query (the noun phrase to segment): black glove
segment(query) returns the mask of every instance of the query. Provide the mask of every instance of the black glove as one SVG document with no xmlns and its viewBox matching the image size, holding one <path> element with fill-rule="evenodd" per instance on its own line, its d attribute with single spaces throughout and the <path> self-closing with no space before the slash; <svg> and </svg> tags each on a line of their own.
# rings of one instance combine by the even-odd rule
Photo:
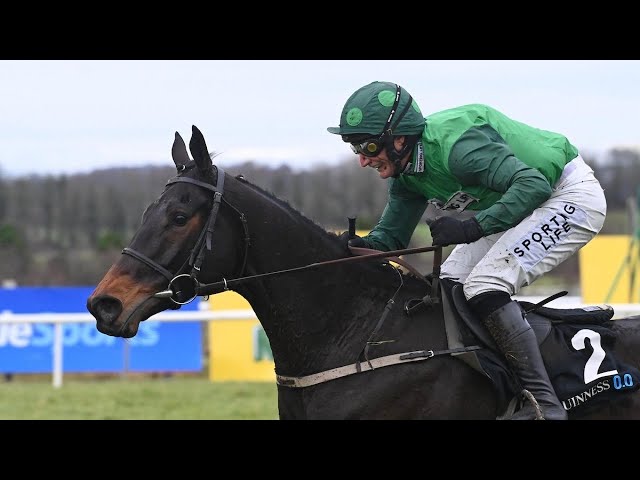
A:
<svg viewBox="0 0 640 480">
<path fill-rule="evenodd" d="M 345 231 L 339 235 L 339 238 L 346 248 L 350 247 L 373 248 L 367 241 L 356 235 L 355 237 L 349 239 L 349 232 Z"/>
<path fill-rule="evenodd" d="M 471 243 L 476 241 L 484 236 L 482 229 L 475 217 L 462 221 L 452 217 L 441 216 L 437 218 L 429 224 L 432 237 L 432 245 L 447 246 L 452 244 Z"/>
</svg>

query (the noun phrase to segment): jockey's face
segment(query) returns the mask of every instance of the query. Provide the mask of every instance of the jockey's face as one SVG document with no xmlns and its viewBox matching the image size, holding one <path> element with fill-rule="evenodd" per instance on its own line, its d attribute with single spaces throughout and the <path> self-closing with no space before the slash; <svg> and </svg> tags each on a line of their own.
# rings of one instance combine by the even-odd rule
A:
<svg viewBox="0 0 640 480">
<path fill-rule="evenodd" d="M 359 162 L 362 167 L 370 167 L 376 169 L 378 172 L 381 179 L 386 179 L 394 175 L 395 171 L 393 163 L 389 158 L 386 149 L 382 148 L 375 156 L 366 156 L 362 153 L 358 153 Z M 397 151 L 399 150 L 404 146 L 405 136 L 399 136 L 394 139 L 394 145 Z M 401 160 L 401 170 L 405 166 L 411 153 L 409 153 Z"/>
</svg>

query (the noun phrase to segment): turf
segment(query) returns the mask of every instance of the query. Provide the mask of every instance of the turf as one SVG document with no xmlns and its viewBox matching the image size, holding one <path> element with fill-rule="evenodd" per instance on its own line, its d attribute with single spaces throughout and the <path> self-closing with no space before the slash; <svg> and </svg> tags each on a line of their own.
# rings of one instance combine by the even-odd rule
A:
<svg viewBox="0 0 640 480">
<path fill-rule="evenodd" d="M 119 378 L 84 380 L 66 380 L 61 388 L 53 388 L 50 381 L 26 381 L 15 380 L 0 384 L 0 420 L 96 420 L 101 419 L 124 420 L 273 420 L 278 418 L 276 385 L 268 382 L 213 382 L 204 378 L 169 378 Z"/>
</svg>

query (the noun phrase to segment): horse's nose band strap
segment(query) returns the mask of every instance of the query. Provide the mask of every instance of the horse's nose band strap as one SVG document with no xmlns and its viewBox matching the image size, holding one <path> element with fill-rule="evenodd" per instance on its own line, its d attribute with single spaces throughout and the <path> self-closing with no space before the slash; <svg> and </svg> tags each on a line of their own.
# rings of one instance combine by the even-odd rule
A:
<svg viewBox="0 0 640 480">
<path fill-rule="evenodd" d="M 135 258 L 142 262 L 154 270 L 161 274 L 171 282 L 174 277 L 175 276 L 166 269 L 157 263 L 150 259 L 144 255 L 130 248 L 125 247 L 122 252 Z"/>
</svg>

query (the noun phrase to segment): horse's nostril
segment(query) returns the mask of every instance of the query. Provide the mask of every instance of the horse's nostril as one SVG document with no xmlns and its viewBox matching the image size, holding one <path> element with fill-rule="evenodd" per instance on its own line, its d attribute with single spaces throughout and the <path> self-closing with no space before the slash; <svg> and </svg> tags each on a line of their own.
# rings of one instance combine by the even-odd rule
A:
<svg viewBox="0 0 640 480">
<path fill-rule="evenodd" d="M 122 303 L 117 299 L 113 297 L 104 295 L 104 296 L 95 297 L 88 307 L 89 311 L 99 320 L 106 323 L 110 323 L 116 320 L 122 311 Z"/>
</svg>

